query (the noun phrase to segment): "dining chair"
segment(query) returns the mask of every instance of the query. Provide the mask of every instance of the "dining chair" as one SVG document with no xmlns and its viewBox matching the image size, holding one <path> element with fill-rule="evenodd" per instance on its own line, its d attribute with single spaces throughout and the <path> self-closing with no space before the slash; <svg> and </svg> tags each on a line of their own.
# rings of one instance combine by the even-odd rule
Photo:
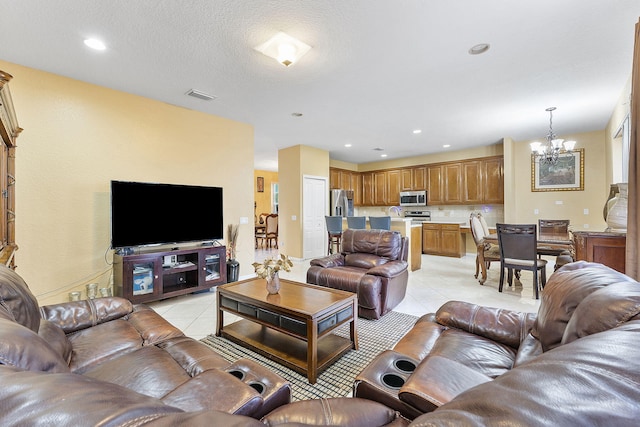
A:
<svg viewBox="0 0 640 427">
<path fill-rule="evenodd" d="M 369 219 L 370 227 L 371 229 L 375 229 L 390 230 L 391 228 L 391 217 L 389 216 L 371 217 L 370 215 Z"/>
<path fill-rule="evenodd" d="M 540 236 L 544 235 L 559 236 L 568 236 L 568 228 L 571 220 L 554 220 L 538 219 L 538 232 Z M 559 256 L 563 251 L 563 249 L 548 247 L 539 244 L 537 248 L 538 258 L 544 255 L 553 256 Z"/>
<path fill-rule="evenodd" d="M 328 249 L 327 253 L 328 255 L 333 253 L 333 247 L 335 246 L 338 252 L 340 252 L 341 246 L 342 230 L 343 216 L 325 216 L 326 224 L 328 235 Z"/>
<path fill-rule="evenodd" d="M 508 281 L 509 286 L 512 286 L 513 276 L 513 270 L 528 270 L 533 272 L 533 284 L 535 289 L 536 299 L 539 299 L 539 281 L 543 290 L 546 283 L 546 267 L 547 261 L 542 259 L 537 259 L 537 228 L 536 224 L 506 224 L 496 223 L 500 252 L 500 258 L 501 266 L 499 288 L 499 292 L 502 292 L 504 281 L 504 270 L 509 268 Z"/>
<path fill-rule="evenodd" d="M 350 229 L 365 229 L 366 227 L 366 217 L 362 216 L 349 216 L 351 217 L 347 217 L 347 227 Z"/>
<path fill-rule="evenodd" d="M 487 242 L 483 239 L 489 234 L 488 225 L 486 228 L 482 223 L 484 219 L 480 213 L 471 212 L 470 217 L 470 230 L 477 249 L 476 258 L 476 267 L 474 276 L 477 280 L 480 271 L 480 267 L 482 267 L 483 274 L 479 282 L 483 284 L 486 279 L 486 272 L 490 267 L 491 262 L 500 262 L 500 253 L 498 245 Z"/>
<path fill-rule="evenodd" d="M 258 245 L 258 240 L 262 240 L 262 247 L 271 247 L 278 248 L 278 214 L 269 214 L 264 218 L 265 228 L 257 232 L 256 233 L 256 248 Z"/>
</svg>

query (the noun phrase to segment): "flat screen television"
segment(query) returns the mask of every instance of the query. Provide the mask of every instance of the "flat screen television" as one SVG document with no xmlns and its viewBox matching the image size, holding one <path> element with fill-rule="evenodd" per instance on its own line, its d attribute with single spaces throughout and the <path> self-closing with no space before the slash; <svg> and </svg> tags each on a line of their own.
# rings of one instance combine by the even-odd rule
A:
<svg viewBox="0 0 640 427">
<path fill-rule="evenodd" d="M 223 188 L 213 187 L 120 181 L 112 180 L 111 185 L 111 247 L 115 249 L 136 246 L 218 240 L 223 238 Z"/>
</svg>

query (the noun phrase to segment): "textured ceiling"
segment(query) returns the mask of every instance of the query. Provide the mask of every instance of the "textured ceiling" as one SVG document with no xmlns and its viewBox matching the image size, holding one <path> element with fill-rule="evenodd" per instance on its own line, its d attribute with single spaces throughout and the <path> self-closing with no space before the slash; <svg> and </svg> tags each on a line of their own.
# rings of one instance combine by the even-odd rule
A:
<svg viewBox="0 0 640 427">
<path fill-rule="evenodd" d="M 381 160 L 379 147 L 392 159 L 444 151 L 442 144 L 451 144 L 450 151 L 495 143 L 505 136 L 520 140 L 545 137 L 548 127 L 547 107 L 555 105 L 554 130 L 558 135 L 603 129 L 630 75 L 633 51 L 634 25 L 640 16 L 640 0 L 546 0 L 524 1 L 492 0 L 328 0 L 324 1 L 206 0 L 0 0 L 0 59 L 251 124 L 255 127 L 256 169 L 277 169 L 277 149 L 302 144 L 329 150 L 332 159 L 361 163 Z M 285 32 L 312 46 L 310 53 L 288 69 L 253 49 L 279 31 Z M 102 39 L 108 47 L 103 53 L 89 50 L 81 42 L 89 36 Z M 208 102 L 184 95 L 191 87 L 218 97 Z M 490 51 L 475 57 L 466 52 L 477 43 L 491 43 Z M 412 129 L 423 129 L 422 134 L 414 135 Z M 304 113 L 302 117 L 291 117 L 294 112 Z"/>
</svg>

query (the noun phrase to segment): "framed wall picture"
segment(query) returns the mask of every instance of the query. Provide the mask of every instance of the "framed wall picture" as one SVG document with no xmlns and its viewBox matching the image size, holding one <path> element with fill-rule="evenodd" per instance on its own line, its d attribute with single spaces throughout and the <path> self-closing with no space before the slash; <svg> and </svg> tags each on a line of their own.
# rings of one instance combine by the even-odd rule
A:
<svg viewBox="0 0 640 427">
<path fill-rule="evenodd" d="M 264 192 L 264 177 L 257 177 L 257 192 Z"/>
<path fill-rule="evenodd" d="M 540 163 L 538 156 L 532 154 L 531 188 L 531 192 L 548 191 L 584 191 L 584 149 L 576 149 L 569 153 L 560 154 L 556 164 Z"/>
</svg>

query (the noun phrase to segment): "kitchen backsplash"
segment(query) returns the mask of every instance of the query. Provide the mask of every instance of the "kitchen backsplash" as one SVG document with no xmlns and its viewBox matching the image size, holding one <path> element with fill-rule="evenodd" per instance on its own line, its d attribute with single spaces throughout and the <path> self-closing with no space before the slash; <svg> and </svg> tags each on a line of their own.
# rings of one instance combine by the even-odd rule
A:
<svg viewBox="0 0 640 427">
<path fill-rule="evenodd" d="M 403 210 L 418 211 L 429 211 L 431 214 L 431 219 L 435 221 L 453 221 L 468 222 L 471 213 L 481 211 L 487 222 L 490 227 L 494 227 L 496 223 L 504 221 L 504 212 L 503 205 L 451 205 L 449 206 L 443 205 L 438 206 L 416 207 L 408 207 L 402 208 Z M 398 215 L 392 211 L 391 207 L 373 206 L 368 207 L 355 207 L 354 211 L 354 215 L 359 216 L 378 216 L 391 215 L 392 217 L 403 216 L 402 212 Z"/>
</svg>

